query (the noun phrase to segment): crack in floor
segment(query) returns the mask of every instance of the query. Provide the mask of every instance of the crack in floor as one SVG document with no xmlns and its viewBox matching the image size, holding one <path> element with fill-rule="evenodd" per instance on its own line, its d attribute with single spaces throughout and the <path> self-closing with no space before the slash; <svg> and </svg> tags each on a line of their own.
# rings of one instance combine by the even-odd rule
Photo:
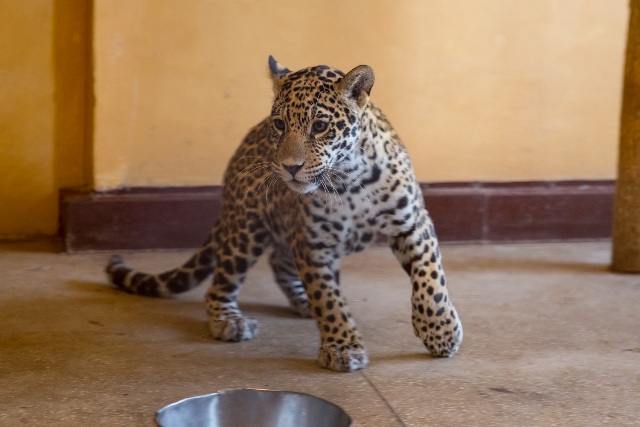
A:
<svg viewBox="0 0 640 427">
<path fill-rule="evenodd" d="M 375 392 L 380 398 L 391 412 L 395 418 L 402 427 L 408 427 L 402 420 L 398 414 L 391 405 L 386 399 L 380 391 L 367 376 L 364 372 L 360 372 L 363 377 L 372 388 Z"/>
</svg>

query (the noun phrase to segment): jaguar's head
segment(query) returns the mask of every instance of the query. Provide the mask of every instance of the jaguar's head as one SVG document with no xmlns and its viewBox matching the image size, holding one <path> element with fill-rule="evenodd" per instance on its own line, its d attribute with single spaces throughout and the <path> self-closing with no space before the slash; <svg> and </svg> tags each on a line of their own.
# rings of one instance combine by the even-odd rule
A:
<svg viewBox="0 0 640 427">
<path fill-rule="evenodd" d="M 275 97 L 271 113 L 271 132 L 270 136 L 274 151 L 272 167 L 274 171 L 292 190 L 302 193 L 313 191 L 324 184 L 333 176 L 340 176 L 355 160 L 357 144 L 360 137 L 360 123 L 363 113 L 369 102 L 369 95 L 374 82 L 374 74 L 371 68 L 365 65 L 360 65 L 346 74 L 331 67 L 323 66 L 312 67 L 293 72 L 276 62 L 274 58 L 269 57 L 269 66 L 273 82 Z"/>
</svg>

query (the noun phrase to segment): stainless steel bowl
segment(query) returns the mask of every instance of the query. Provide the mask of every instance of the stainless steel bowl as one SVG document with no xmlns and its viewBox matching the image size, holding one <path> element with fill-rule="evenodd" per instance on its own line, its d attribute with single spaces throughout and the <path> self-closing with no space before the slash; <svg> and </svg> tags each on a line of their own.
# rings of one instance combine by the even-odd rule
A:
<svg viewBox="0 0 640 427">
<path fill-rule="evenodd" d="M 216 393 L 188 398 L 169 405 L 156 412 L 156 421 L 160 427 L 329 427 L 349 427 L 353 425 L 350 417 L 337 405 L 310 395 L 292 392 L 246 389 L 220 391 Z"/>
</svg>

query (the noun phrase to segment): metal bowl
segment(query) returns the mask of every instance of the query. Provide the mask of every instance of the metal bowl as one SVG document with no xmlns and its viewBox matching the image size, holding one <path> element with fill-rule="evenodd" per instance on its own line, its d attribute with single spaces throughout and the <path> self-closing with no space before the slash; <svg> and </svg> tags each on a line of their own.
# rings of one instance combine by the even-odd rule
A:
<svg viewBox="0 0 640 427">
<path fill-rule="evenodd" d="M 188 398 L 169 405 L 156 412 L 156 423 L 162 427 L 328 427 L 349 427 L 353 425 L 350 417 L 337 405 L 310 395 L 293 392 L 247 389 L 226 390 L 211 394 Z"/>
</svg>

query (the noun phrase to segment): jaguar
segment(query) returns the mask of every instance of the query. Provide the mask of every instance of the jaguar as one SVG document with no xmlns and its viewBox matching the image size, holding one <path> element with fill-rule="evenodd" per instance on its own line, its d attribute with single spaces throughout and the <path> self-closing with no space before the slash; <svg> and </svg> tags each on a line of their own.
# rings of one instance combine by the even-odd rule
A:
<svg viewBox="0 0 640 427">
<path fill-rule="evenodd" d="M 415 334 L 433 357 L 450 357 L 457 353 L 463 337 L 461 322 L 449 296 L 437 236 L 405 147 L 381 110 L 369 100 L 375 77 L 371 66 L 360 65 L 345 73 L 328 66 L 314 66 L 293 72 L 269 56 L 269 67 L 274 94 L 270 115 L 250 130 L 231 159 L 225 172 L 220 215 L 207 240 L 183 266 L 160 274 L 147 274 L 132 269 L 116 254 L 105 268 L 111 282 L 126 292 L 149 296 L 163 297 L 190 290 L 209 277 L 213 279 L 205 297 L 210 333 L 214 339 L 235 342 L 253 339 L 258 331 L 257 321 L 239 309 L 238 296 L 249 270 L 263 253 L 269 251 L 269 262 L 275 281 L 284 293 L 292 309 L 301 316 L 315 318 L 321 339 L 318 360 L 320 367 L 349 373 L 368 365 L 368 356 L 345 296 L 340 288 L 340 257 L 362 250 L 382 236 L 408 276 L 411 287 L 412 326 Z"/>
</svg>

